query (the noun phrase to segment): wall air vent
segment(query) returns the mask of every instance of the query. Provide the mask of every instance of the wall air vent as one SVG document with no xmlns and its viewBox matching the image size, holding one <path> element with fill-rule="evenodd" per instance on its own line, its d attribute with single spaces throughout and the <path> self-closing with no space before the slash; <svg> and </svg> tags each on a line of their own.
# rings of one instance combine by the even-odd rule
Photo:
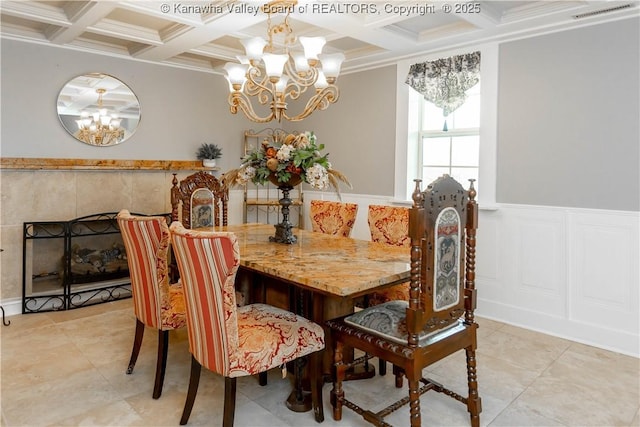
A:
<svg viewBox="0 0 640 427">
<path fill-rule="evenodd" d="M 631 7 L 631 4 L 626 4 L 618 6 L 604 9 L 603 9 L 585 13 L 576 15 L 573 16 L 574 19 L 580 19 L 599 15 L 616 11 L 624 9 Z"/>
</svg>

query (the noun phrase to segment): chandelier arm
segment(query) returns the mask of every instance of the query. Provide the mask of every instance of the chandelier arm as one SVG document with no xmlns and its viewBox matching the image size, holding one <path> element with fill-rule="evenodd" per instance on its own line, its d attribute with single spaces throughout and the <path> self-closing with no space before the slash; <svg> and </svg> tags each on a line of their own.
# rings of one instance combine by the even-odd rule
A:
<svg viewBox="0 0 640 427">
<path fill-rule="evenodd" d="M 335 85 L 331 85 L 317 92 L 313 97 L 309 99 L 304 109 L 300 114 L 293 116 L 288 116 L 284 110 L 281 114 L 284 119 L 291 121 L 300 121 L 312 114 L 316 109 L 320 110 L 324 110 L 331 104 L 335 103 L 339 97 L 339 90 Z"/>
<path fill-rule="evenodd" d="M 268 116 L 262 117 L 258 116 L 254 110 L 249 100 L 245 94 L 237 91 L 229 94 L 228 102 L 230 106 L 230 110 L 232 114 L 237 114 L 239 108 L 243 112 L 248 119 L 254 122 L 261 123 L 267 123 L 276 118 L 276 114 L 273 110 Z"/>
<path fill-rule="evenodd" d="M 291 63 L 291 59 L 285 63 L 285 71 L 291 80 L 295 81 L 298 85 L 303 86 L 306 88 L 314 85 L 317 80 L 318 74 L 318 69 L 312 66 L 308 71 L 301 75 L 295 71 L 295 67 Z"/>
<path fill-rule="evenodd" d="M 246 74 L 247 80 L 245 84 L 244 93 L 249 96 L 257 96 L 260 104 L 265 105 L 273 97 L 271 88 L 267 87 L 269 80 L 267 75 L 262 76 L 262 71 L 257 67 L 251 67 Z"/>
<path fill-rule="evenodd" d="M 284 95 L 285 99 L 288 98 L 292 100 L 297 100 L 304 92 L 316 82 L 318 74 L 317 70 L 314 68 L 311 69 L 302 76 L 294 71 L 293 67 L 287 62 L 285 67 L 285 71 L 289 77 L 288 83 L 285 90 Z"/>
</svg>

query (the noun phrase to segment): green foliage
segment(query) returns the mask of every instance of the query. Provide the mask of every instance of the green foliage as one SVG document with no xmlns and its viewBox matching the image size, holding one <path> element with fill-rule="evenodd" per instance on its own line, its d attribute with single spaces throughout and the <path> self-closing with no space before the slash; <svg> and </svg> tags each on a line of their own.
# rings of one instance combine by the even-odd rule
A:
<svg viewBox="0 0 640 427">
<path fill-rule="evenodd" d="M 222 155 L 222 149 L 215 144 L 207 143 L 203 143 L 198 149 L 196 153 L 197 159 L 203 160 L 206 159 L 219 159 Z"/>
</svg>

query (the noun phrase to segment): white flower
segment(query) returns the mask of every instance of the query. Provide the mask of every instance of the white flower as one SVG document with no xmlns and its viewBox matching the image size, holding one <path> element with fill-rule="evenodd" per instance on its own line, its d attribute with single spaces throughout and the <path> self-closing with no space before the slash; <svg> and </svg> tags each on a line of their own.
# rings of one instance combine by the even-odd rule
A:
<svg viewBox="0 0 640 427">
<path fill-rule="evenodd" d="M 327 169 L 321 165 L 316 163 L 311 167 L 307 169 L 306 174 L 307 181 L 312 187 L 320 190 L 324 190 L 329 186 L 329 182 Z"/>
<path fill-rule="evenodd" d="M 277 152 L 276 157 L 279 161 L 289 161 L 293 147 L 290 145 L 283 144 Z"/>
<path fill-rule="evenodd" d="M 238 175 L 236 179 L 237 183 L 241 185 L 243 185 L 252 180 L 256 173 L 256 169 L 254 167 L 250 166 L 246 166 L 246 167 L 239 171 Z"/>
</svg>

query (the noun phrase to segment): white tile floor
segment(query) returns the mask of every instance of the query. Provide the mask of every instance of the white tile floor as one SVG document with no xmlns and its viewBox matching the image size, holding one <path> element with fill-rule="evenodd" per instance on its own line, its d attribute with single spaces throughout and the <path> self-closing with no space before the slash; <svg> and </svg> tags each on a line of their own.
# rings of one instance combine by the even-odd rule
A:
<svg viewBox="0 0 640 427">
<path fill-rule="evenodd" d="M 125 375 L 132 344 L 135 323 L 130 299 L 64 312 L 10 316 L 11 326 L 0 328 L 1 350 L 1 426 L 178 426 L 188 384 L 190 359 L 186 331 L 171 332 L 167 372 L 163 393 L 158 401 L 151 398 L 155 368 L 157 333 L 147 330 L 142 350 L 133 375 Z M 634 358 L 479 318 L 478 376 L 483 408 L 480 424 L 491 426 L 639 426 L 640 388 L 640 361 Z M 293 413 L 283 405 L 291 388 L 289 379 L 282 379 L 278 370 L 270 372 L 268 385 L 261 388 L 253 377 L 239 379 L 238 386 L 235 426 L 316 426 L 312 413 Z M 188 426 L 220 425 L 222 416 L 223 379 L 203 369 L 199 391 Z M 469 426 L 465 406 L 449 398 L 432 392 L 422 397 L 423 426 Z M 356 389 L 363 399 L 381 407 L 405 391 L 394 388 L 392 374 L 372 379 L 345 383 L 345 392 L 351 396 Z M 464 353 L 459 353 L 429 368 L 429 376 L 461 392 L 465 391 Z M 329 399 L 330 383 L 324 386 L 325 426 L 354 427 L 368 425 L 346 408 L 341 422 L 333 421 Z M 402 408 L 387 419 L 395 426 L 408 426 L 408 408 Z"/>
</svg>

